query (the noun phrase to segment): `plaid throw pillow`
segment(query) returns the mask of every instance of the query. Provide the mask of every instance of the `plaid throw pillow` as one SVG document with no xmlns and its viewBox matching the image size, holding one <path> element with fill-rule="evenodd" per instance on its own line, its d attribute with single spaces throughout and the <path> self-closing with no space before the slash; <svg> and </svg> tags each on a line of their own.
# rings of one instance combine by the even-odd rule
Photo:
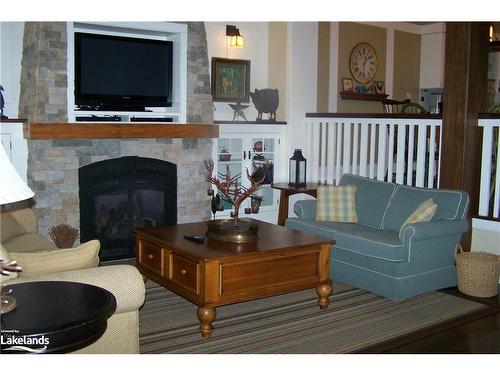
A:
<svg viewBox="0 0 500 375">
<path fill-rule="evenodd" d="M 435 214 L 437 210 L 437 204 L 430 198 L 422 203 L 417 207 L 413 213 L 411 213 L 401 227 L 399 233 L 399 238 L 402 239 L 403 233 L 406 226 L 413 223 L 425 222 L 429 222 Z"/>
<path fill-rule="evenodd" d="M 317 205 L 316 220 L 319 221 L 346 222 L 356 223 L 358 219 L 355 206 L 355 199 L 356 185 L 340 185 L 338 186 L 320 186 L 317 191 Z"/>
</svg>

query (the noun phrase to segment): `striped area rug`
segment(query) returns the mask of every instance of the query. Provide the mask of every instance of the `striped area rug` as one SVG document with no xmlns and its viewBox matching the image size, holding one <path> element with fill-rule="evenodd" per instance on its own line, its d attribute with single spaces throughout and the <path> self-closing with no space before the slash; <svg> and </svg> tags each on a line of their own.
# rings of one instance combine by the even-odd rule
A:
<svg viewBox="0 0 500 375">
<path fill-rule="evenodd" d="M 186 353 L 190 354 L 209 353 L 289 353 L 346 353 L 359 350 L 381 342 L 420 330 L 435 324 L 488 308 L 485 305 L 443 293 L 432 292 L 401 302 L 394 302 L 374 294 L 347 286 L 335 285 L 330 305 L 325 311 L 318 308 L 316 292 L 311 289 L 217 308 L 217 317 L 213 323 L 214 329 L 210 338 L 202 338 L 199 333 L 199 323 L 196 317 L 196 306 L 149 280 L 147 286 L 146 303 L 140 311 L 140 353 Z"/>
</svg>

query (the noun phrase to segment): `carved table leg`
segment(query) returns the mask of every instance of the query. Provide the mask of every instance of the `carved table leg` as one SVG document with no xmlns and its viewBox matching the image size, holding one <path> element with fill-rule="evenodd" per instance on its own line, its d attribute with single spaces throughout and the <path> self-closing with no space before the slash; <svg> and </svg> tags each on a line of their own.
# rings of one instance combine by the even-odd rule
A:
<svg viewBox="0 0 500 375">
<path fill-rule="evenodd" d="M 332 293 L 332 287 L 331 282 L 329 282 L 325 284 L 322 284 L 316 287 L 316 291 L 319 297 L 318 303 L 321 309 L 325 309 L 328 307 L 329 303 L 329 298 Z"/>
<path fill-rule="evenodd" d="M 197 312 L 197 316 L 200 323 L 200 330 L 202 337 L 209 337 L 213 329 L 212 323 L 216 316 L 216 312 L 215 308 L 205 307 L 198 307 Z"/>
</svg>

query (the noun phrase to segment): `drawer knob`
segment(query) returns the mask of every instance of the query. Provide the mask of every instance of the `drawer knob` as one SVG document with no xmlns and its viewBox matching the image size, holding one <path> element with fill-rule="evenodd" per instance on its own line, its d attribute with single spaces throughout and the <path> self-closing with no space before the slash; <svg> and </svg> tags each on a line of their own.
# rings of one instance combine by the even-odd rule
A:
<svg viewBox="0 0 500 375">
<path fill-rule="evenodd" d="M 182 269 L 181 272 L 182 275 L 184 275 L 188 272 L 184 269 Z"/>
<path fill-rule="evenodd" d="M 148 254 L 148 258 L 151 259 L 155 258 L 154 257 L 154 255 L 152 254 Z"/>
</svg>

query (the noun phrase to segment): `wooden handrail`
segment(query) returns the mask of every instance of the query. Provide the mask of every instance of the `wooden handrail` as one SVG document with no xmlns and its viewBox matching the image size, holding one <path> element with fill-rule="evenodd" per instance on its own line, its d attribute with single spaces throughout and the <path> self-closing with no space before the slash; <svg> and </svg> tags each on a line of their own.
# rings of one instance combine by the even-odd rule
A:
<svg viewBox="0 0 500 375">
<path fill-rule="evenodd" d="M 439 114 L 400 114 L 378 113 L 336 113 L 326 112 L 322 113 L 320 112 L 318 113 L 306 113 L 306 118 L 383 118 L 406 119 L 441 119 L 443 115 Z"/>
</svg>

